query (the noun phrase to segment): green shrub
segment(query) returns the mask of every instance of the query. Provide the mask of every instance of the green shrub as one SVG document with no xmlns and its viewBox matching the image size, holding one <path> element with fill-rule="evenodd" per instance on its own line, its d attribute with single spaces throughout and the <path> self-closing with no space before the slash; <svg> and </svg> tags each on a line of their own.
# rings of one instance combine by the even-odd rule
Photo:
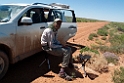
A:
<svg viewBox="0 0 124 83">
<path fill-rule="evenodd" d="M 109 51 L 109 47 L 107 46 L 101 45 L 98 47 L 102 53 L 103 52 Z"/>
<path fill-rule="evenodd" d="M 112 63 L 116 65 L 117 65 L 118 61 L 114 58 L 110 57 L 108 58 L 106 58 L 106 59 L 108 63 Z"/>
<path fill-rule="evenodd" d="M 97 34 L 101 36 L 108 36 L 108 31 L 106 29 L 102 28 L 100 28 L 99 30 L 98 28 Z"/>
<path fill-rule="evenodd" d="M 116 69 L 113 74 L 112 77 L 112 81 L 115 83 L 124 83 L 124 67 L 120 67 L 120 69 Z"/>
<path fill-rule="evenodd" d="M 97 37 L 99 36 L 95 33 L 91 33 L 88 38 L 89 40 L 93 40 L 93 37 Z"/>
<path fill-rule="evenodd" d="M 122 27 L 118 27 L 118 30 L 124 32 L 124 26 Z"/>
<path fill-rule="evenodd" d="M 121 35 L 119 31 L 118 32 L 118 27 L 124 28 L 122 27 L 124 27 L 124 23 L 112 23 L 110 24 L 112 29 L 111 30 L 109 33 L 110 37 L 109 40 L 110 44 L 111 42 L 110 51 L 115 53 L 118 54 L 123 54 L 124 52 L 124 34 L 122 33 Z M 120 29 L 120 31 L 121 31 L 121 30 Z M 122 29 L 122 31 L 123 31 L 123 30 Z"/>
<path fill-rule="evenodd" d="M 81 49 L 80 52 L 82 53 L 88 51 L 98 54 L 100 53 L 96 50 L 94 50 L 88 47 L 85 47 Z"/>
<path fill-rule="evenodd" d="M 110 37 L 111 37 L 118 31 L 115 29 L 111 29 L 109 32 Z"/>
<path fill-rule="evenodd" d="M 106 25 L 102 27 L 106 30 L 111 29 L 109 27 L 111 26 L 107 25 Z"/>
<path fill-rule="evenodd" d="M 121 34 L 118 30 L 119 25 L 120 26 L 123 27 L 124 25 L 124 23 L 115 23 L 113 22 L 107 25 L 102 28 L 98 29 L 97 34 L 101 36 L 104 36 L 100 39 L 105 40 L 107 39 L 106 36 L 109 35 L 109 37 L 108 41 L 110 42 L 110 46 L 108 47 L 109 46 L 104 46 L 105 42 L 102 42 L 98 40 L 95 40 L 96 43 L 100 45 L 96 47 L 99 48 L 101 52 L 103 52 L 107 51 L 112 52 L 116 54 L 124 54 L 124 36 L 123 31 Z"/>
<path fill-rule="evenodd" d="M 118 31 L 120 31 L 124 32 L 124 23 L 117 23 L 117 27 Z"/>
<path fill-rule="evenodd" d="M 91 40 L 93 40 L 93 36 L 91 35 L 89 35 L 88 39 Z"/>
<path fill-rule="evenodd" d="M 94 42 L 100 45 L 104 45 L 106 43 L 100 40 L 97 40 Z"/>
<path fill-rule="evenodd" d="M 92 44 L 90 45 L 92 49 L 98 49 L 99 47 L 99 45 Z"/>
<path fill-rule="evenodd" d="M 108 31 L 109 27 L 107 25 L 103 27 L 99 29 L 98 28 L 97 34 L 101 36 L 108 36 Z"/>
<path fill-rule="evenodd" d="M 120 35 L 116 34 L 112 36 L 111 36 L 109 40 L 111 44 L 115 46 L 116 45 L 117 46 L 121 44 L 123 45 L 124 41 L 124 34 L 118 34 Z"/>
<path fill-rule="evenodd" d="M 114 45 L 109 48 L 109 51 L 117 54 L 124 54 L 124 45 L 121 44 L 117 46 L 115 45 L 114 47 Z"/>
</svg>

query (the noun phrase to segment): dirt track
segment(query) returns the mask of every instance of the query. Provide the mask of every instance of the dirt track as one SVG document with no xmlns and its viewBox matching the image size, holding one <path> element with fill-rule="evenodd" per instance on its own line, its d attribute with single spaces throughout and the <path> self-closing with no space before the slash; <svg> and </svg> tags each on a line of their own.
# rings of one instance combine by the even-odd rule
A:
<svg viewBox="0 0 124 83">
<path fill-rule="evenodd" d="M 74 80 L 69 82 L 64 80 L 65 79 L 59 78 L 57 74 L 59 70 L 59 66 L 56 66 L 61 62 L 61 58 L 56 57 L 52 56 L 48 57 L 50 58 L 51 66 L 51 70 L 49 71 L 46 63 L 40 67 L 38 67 L 41 62 L 43 59 L 44 57 L 40 55 L 45 53 L 42 52 L 37 54 L 36 54 L 33 56 L 20 62 L 16 64 L 10 66 L 9 71 L 8 71 L 6 76 L 0 82 L 1 83 L 114 83 L 112 82 L 111 81 L 111 71 L 108 73 L 106 73 L 100 74 L 91 70 L 87 68 L 85 69 L 88 71 L 90 71 L 90 75 L 95 76 L 96 76 L 95 79 L 91 80 L 91 79 L 87 77 L 88 78 L 82 78 L 84 77 L 80 76 Z M 87 41 L 87 39 L 89 34 L 95 31 L 99 28 L 100 28 L 106 24 L 108 23 L 106 22 L 94 22 L 92 23 L 78 23 L 78 30 L 76 36 L 72 38 L 68 41 L 70 46 L 73 50 L 73 56 L 79 53 L 78 46 L 87 46 L 93 42 Z M 80 69 L 79 68 L 79 73 L 83 75 L 83 71 Z M 110 70 L 113 70 L 112 66 L 111 68 L 110 66 Z M 77 65 L 80 67 L 80 66 L 78 63 Z M 73 40 L 74 38 L 74 42 Z"/>
</svg>

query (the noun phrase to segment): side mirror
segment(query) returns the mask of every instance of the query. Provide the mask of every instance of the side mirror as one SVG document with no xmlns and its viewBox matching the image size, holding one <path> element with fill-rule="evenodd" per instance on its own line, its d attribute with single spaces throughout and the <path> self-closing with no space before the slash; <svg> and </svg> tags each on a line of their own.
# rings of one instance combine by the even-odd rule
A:
<svg viewBox="0 0 124 83">
<path fill-rule="evenodd" d="M 21 22 L 22 24 L 27 25 L 31 25 L 33 22 L 31 18 L 29 17 L 22 17 Z"/>
</svg>

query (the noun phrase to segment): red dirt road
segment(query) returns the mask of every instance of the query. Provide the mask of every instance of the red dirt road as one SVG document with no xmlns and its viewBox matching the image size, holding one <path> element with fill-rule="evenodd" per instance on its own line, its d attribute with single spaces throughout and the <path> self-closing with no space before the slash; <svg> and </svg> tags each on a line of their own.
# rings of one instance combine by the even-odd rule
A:
<svg viewBox="0 0 124 83">
<path fill-rule="evenodd" d="M 76 41 L 73 41 L 77 44 L 80 44 L 85 46 L 89 45 L 89 43 L 91 42 L 87 41 L 89 34 L 94 32 L 105 25 L 109 23 L 107 22 L 92 22 L 90 23 L 79 23 L 77 24 L 78 26 L 77 32 L 75 36 L 69 40 L 69 42 L 73 42 L 70 40 L 74 39 Z"/>
</svg>

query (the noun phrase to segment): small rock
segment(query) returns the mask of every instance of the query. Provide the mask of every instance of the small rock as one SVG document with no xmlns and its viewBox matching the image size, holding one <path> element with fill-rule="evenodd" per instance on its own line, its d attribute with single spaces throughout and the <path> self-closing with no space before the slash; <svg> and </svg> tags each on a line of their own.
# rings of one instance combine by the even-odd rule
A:
<svg viewBox="0 0 124 83">
<path fill-rule="evenodd" d="M 108 66 L 116 66 L 112 63 L 109 63 Z"/>
<path fill-rule="evenodd" d="M 119 57 L 113 53 L 109 52 L 106 52 L 102 55 L 106 58 L 112 58 L 118 60 L 119 60 Z"/>
</svg>

